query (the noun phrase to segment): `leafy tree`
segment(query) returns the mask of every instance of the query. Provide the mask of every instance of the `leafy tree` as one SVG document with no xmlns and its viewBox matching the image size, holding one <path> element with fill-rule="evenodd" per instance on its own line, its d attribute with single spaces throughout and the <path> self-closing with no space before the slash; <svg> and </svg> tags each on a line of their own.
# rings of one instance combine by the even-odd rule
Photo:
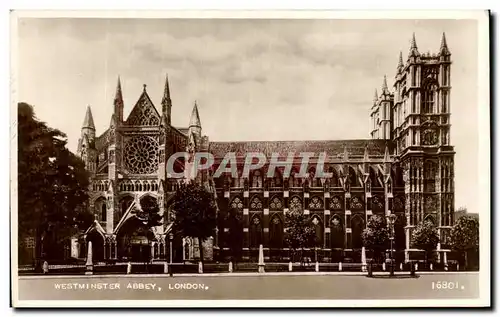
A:
<svg viewBox="0 0 500 317">
<path fill-rule="evenodd" d="M 174 221 L 173 228 L 175 232 L 185 237 L 194 237 L 198 238 L 200 249 L 200 256 L 202 264 L 204 260 L 203 249 L 202 243 L 215 234 L 217 208 L 216 207 L 213 194 L 200 185 L 191 183 L 178 189 L 174 197 L 172 206 Z"/>
<path fill-rule="evenodd" d="M 413 247 L 424 250 L 425 252 L 425 259 L 427 263 L 431 258 L 432 253 L 436 248 L 439 241 L 439 238 L 437 230 L 435 226 L 432 222 L 427 220 L 419 223 L 415 228 L 412 234 L 411 239 Z"/>
<path fill-rule="evenodd" d="M 146 233 L 146 237 L 148 238 L 148 246 L 150 241 L 149 239 L 150 235 L 147 233 L 153 232 L 153 227 L 161 226 L 163 222 L 163 218 L 159 213 L 159 207 L 156 199 L 150 196 L 145 196 L 140 200 L 140 204 L 141 210 L 133 210 L 137 217 L 140 221 Z M 149 263 L 151 259 L 151 252 L 147 252 L 147 259 Z"/>
<path fill-rule="evenodd" d="M 373 215 L 368 221 L 366 229 L 363 230 L 362 235 L 363 244 L 367 249 L 371 249 L 374 253 L 375 262 L 379 263 L 381 256 L 389 246 L 389 231 L 386 222 L 384 218 L 378 215 Z"/>
<path fill-rule="evenodd" d="M 303 260 L 303 249 L 307 247 L 311 247 L 315 245 L 316 234 L 315 231 L 315 227 L 312 222 L 310 217 L 306 215 L 299 211 L 290 211 L 285 214 L 285 241 L 289 248 L 295 252 L 300 249 L 301 256 L 301 260 Z"/>
<path fill-rule="evenodd" d="M 472 251 L 479 252 L 479 220 L 471 216 L 462 216 L 457 220 L 450 233 L 449 241 L 453 249 L 463 253 L 465 257 L 465 265 L 467 268 L 467 263 L 468 253 Z"/>
<path fill-rule="evenodd" d="M 239 210 L 235 208 L 231 208 L 228 213 L 226 218 L 226 222 L 229 229 L 227 236 L 228 246 L 231 252 L 231 255 L 234 261 L 240 261 L 243 244 L 243 222 L 241 214 Z"/>
<path fill-rule="evenodd" d="M 49 127 L 35 117 L 33 107 L 25 103 L 18 103 L 18 224 L 20 241 L 27 236 L 35 236 L 36 258 L 41 259 L 43 244 L 52 246 L 47 251 L 54 250 L 53 246 L 55 242 L 62 240 L 77 229 L 86 229 L 92 222 L 92 216 L 88 214 L 85 207 L 88 197 L 87 192 L 89 184 L 89 179 L 83 162 L 66 148 L 66 135 L 60 131 Z"/>
</svg>

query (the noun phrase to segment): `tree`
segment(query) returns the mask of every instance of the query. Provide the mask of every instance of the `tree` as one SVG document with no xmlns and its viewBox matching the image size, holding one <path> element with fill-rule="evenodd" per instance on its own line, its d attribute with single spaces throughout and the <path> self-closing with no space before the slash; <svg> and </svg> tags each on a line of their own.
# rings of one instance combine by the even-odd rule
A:
<svg viewBox="0 0 500 317">
<path fill-rule="evenodd" d="M 314 246 L 316 237 L 315 228 L 312 222 L 310 217 L 306 215 L 299 211 L 290 211 L 285 214 L 285 241 L 289 248 L 295 252 L 300 249 L 301 253 L 301 260 L 303 260 L 303 248 Z"/>
<path fill-rule="evenodd" d="M 412 234 L 411 238 L 412 244 L 414 248 L 421 249 L 425 251 L 425 259 L 427 263 L 431 258 L 431 253 L 435 250 L 439 240 L 438 232 L 435 226 L 431 221 L 427 220 L 419 223 L 415 228 Z"/>
<path fill-rule="evenodd" d="M 241 214 L 239 210 L 235 208 L 231 208 L 228 213 L 226 218 L 226 222 L 229 229 L 227 236 L 227 240 L 228 246 L 231 252 L 231 256 L 234 261 L 240 261 L 243 244 L 243 223 Z"/>
<path fill-rule="evenodd" d="M 479 220 L 471 216 L 462 216 L 457 220 L 450 233 L 449 241 L 451 245 L 452 249 L 456 250 L 463 253 L 465 257 L 465 267 L 467 267 L 467 263 L 468 255 L 471 251 L 475 252 L 479 252 Z"/>
<path fill-rule="evenodd" d="M 200 185 L 191 183 L 178 189 L 173 199 L 172 209 L 173 209 L 174 222 L 173 226 L 174 232 L 186 237 L 194 237 L 198 238 L 200 249 L 200 256 L 202 264 L 204 260 L 202 243 L 215 234 L 217 208 L 216 207 L 213 194 Z"/>
<path fill-rule="evenodd" d="M 384 218 L 378 215 L 374 215 L 368 220 L 367 227 L 363 230 L 362 235 L 363 244 L 367 249 L 371 249 L 374 254 L 375 262 L 378 263 L 382 254 L 389 246 L 389 231 L 387 227 L 387 224 Z"/>
<path fill-rule="evenodd" d="M 35 236 L 36 260 L 42 256 L 43 245 L 52 246 L 45 251 L 54 253 L 46 256 L 57 256 L 61 252 L 56 252 L 53 247 L 58 241 L 62 241 L 75 230 L 87 228 L 93 220 L 87 211 L 86 204 L 88 197 L 89 178 L 83 162 L 66 148 L 66 136 L 63 132 L 49 127 L 43 122 L 36 119 L 33 107 L 25 103 L 18 103 L 18 224 L 20 241 L 27 236 Z"/>
<path fill-rule="evenodd" d="M 163 221 L 163 217 L 159 213 L 159 207 L 156 199 L 150 196 L 144 196 L 140 201 L 140 210 L 136 210 L 132 211 L 136 214 L 136 216 L 140 221 L 146 234 L 148 241 L 148 246 L 150 243 L 150 233 L 154 233 L 153 228 L 162 225 Z M 152 260 L 151 256 L 151 252 L 148 252 L 146 258 L 148 263 Z"/>
</svg>

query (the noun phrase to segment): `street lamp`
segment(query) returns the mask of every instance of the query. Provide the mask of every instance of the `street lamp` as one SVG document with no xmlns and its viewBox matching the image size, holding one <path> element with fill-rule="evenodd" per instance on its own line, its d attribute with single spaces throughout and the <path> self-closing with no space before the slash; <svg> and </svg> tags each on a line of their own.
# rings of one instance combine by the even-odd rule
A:
<svg viewBox="0 0 500 317">
<path fill-rule="evenodd" d="M 173 233 L 169 233 L 169 243 L 170 247 L 169 248 L 169 263 L 172 264 L 173 256 L 173 245 L 172 247 L 173 243 Z"/>
<path fill-rule="evenodd" d="M 169 253 L 170 255 L 168 269 L 170 277 L 171 276 L 173 275 L 172 260 L 173 256 L 172 258 L 173 250 L 172 252 L 173 246 L 172 248 L 173 242 L 173 234 L 171 231 L 168 236 L 169 242 Z"/>
<path fill-rule="evenodd" d="M 387 216 L 387 223 L 389 227 L 389 231 L 390 237 L 389 235 L 390 243 L 390 261 L 391 259 L 390 274 L 392 276 L 394 276 L 394 265 L 393 252 L 394 232 L 394 225 L 396 218 L 397 217 L 393 214 L 391 214 Z"/>
</svg>

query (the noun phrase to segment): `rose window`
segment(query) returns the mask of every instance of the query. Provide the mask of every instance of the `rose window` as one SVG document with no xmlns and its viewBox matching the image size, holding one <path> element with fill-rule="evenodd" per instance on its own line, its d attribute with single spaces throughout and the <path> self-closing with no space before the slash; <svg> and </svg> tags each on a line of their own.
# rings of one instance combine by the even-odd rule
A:
<svg viewBox="0 0 500 317">
<path fill-rule="evenodd" d="M 283 209 L 283 205 L 281 201 L 278 197 L 274 197 L 270 203 L 270 209 L 273 210 L 281 210 Z"/>
<path fill-rule="evenodd" d="M 126 143 L 124 151 L 125 155 L 125 163 L 128 171 L 134 174 L 151 174 L 156 172 L 158 167 L 158 142 L 152 138 L 147 136 L 139 136 L 131 139 Z"/>
</svg>

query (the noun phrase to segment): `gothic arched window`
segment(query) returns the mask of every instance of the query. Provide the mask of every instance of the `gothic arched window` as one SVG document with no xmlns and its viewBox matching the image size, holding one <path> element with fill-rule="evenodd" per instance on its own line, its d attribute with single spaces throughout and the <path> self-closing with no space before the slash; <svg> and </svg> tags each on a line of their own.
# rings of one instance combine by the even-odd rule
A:
<svg viewBox="0 0 500 317">
<path fill-rule="evenodd" d="M 430 113 L 434 113 L 435 95 L 436 95 L 437 87 L 433 81 L 427 81 L 424 86 L 423 88 L 422 109 L 421 113 L 426 114 Z"/>
<path fill-rule="evenodd" d="M 117 215 L 116 213 L 114 219 L 117 223 L 126 212 L 132 204 L 134 202 L 134 198 L 130 196 L 125 196 L 125 197 L 121 199 L 119 204 L 120 204 L 119 212 Z"/>
<path fill-rule="evenodd" d="M 251 218 L 250 229 L 250 247 L 255 247 L 253 248 L 259 247 L 260 244 L 262 244 L 263 236 L 263 231 L 262 224 L 261 220 L 259 216 L 255 216 Z"/>
<path fill-rule="evenodd" d="M 106 199 L 103 197 L 101 197 L 95 201 L 94 204 L 95 213 L 100 221 L 106 221 Z"/>
<path fill-rule="evenodd" d="M 356 173 L 353 167 L 349 167 L 349 183 L 351 187 L 356 187 L 358 186 L 358 182 Z"/>
<path fill-rule="evenodd" d="M 230 206 L 232 209 L 241 210 L 243 209 L 243 203 L 241 199 L 242 198 L 236 197 L 231 201 Z"/>
<path fill-rule="evenodd" d="M 341 210 L 342 208 L 342 202 L 340 197 L 336 196 L 333 196 L 330 201 L 329 208 L 332 210 Z"/>
<path fill-rule="evenodd" d="M 318 247 L 323 247 L 324 241 L 324 237 L 323 224 L 321 220 L 318 216 L 313 216 L 312 221 L 311 219 L 313 226 L 314 224 L 315 232 L 315 238 L 314 245 Z"/>
<path fill-rule="evenodd" d="M 355 215 L 351 220 L 352 236 L 352 247 L 353 249 L 357 249 L 362 248 L 363 244 L 362 239 L 362 232 L 364 228 L 364 222 L 363 218 L 359 215 Z"/>
<path fill-rule="evenodd" d="M 289 206 L 289 210 L 292 212 L 302 212 L 303 208 L 302 204 L 302 200 L 299 197 L 295 196 L 290 200 Z"/>
<path fill-rule="evenodd" d="M 263 209 L 263 205 L 261 199 L 259 197 L 255 196 L 254 196 L 251 201 L 250 204 L 250 210 L 255 211 L 259 211 Z"/>
<path fill-rule="evenodd" d="M 309 203 L 308 209 L 311 210 L 322 210 L 323 208 L 323 200 L 320 198 L 316 196 L 312 197 Z"/>
<path fill-rule="evenodd" d="M 270 239 L 269 243 L 271 248 L 282 248 L 283 244 L 283 224 L 279 216 L 275 215 L 271 218 L 269 231 Z"/>
<path fill-rule="evenodd" d="M 283 203 L 281 199 L 279 197 L 275 196 L 271 199 L 269 206 L 270 208 L 270 210 L 275 210 L 273 211 L 279 210 L 283 210 Z"/>
<path fill-rule="evenodd" d="M 344 248 L 344 231 L 342 218 L 338 215 L 334 215 L 331 221 L 331 247 L 334 248 Z"/>
</svg>

